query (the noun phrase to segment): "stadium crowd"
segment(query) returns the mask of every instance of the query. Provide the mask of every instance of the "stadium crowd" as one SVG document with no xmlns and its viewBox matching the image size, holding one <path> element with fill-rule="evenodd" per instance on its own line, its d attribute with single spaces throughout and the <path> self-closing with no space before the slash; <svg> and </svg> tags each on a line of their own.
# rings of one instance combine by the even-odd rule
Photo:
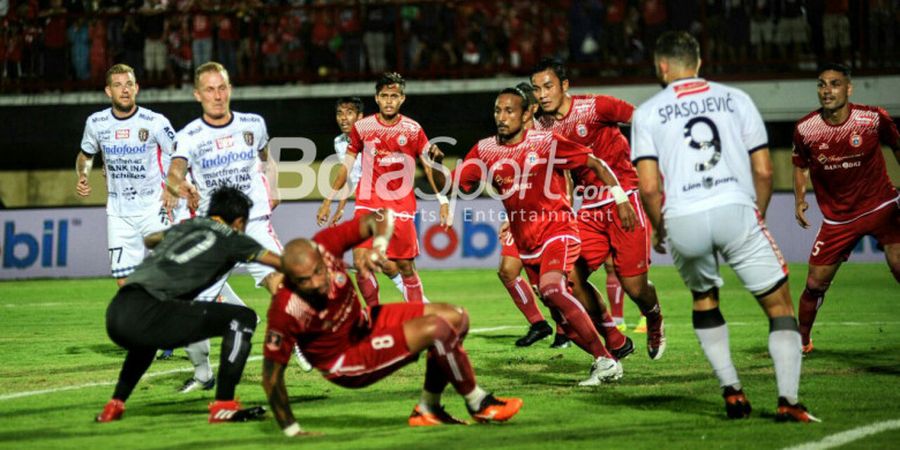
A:
<svg viewBox="0 0 900 450">
<path fill-rule="evenodd" d="M 650 44 L 667 29 L 688 30 L 703 44 L 706 67 L 714 72 L 811 70 L 821 61 L 843 61 L 855 68 L 888 69 L 894 56 L 900 0 L 689 0 L 561 0 L 550 2 L 465 0 L 437 1 L 241 0 L 0 0 L 0 92 L 91 89 L 102 85 L 106 69 L 117 62 L 131 65 L 147 86 L 180 86 L 202 62 L 220 60 L 239 84 L 259 84 L 301 80 L 307 82 L 365 79 L 390 67 L 418 78 L 470 77 L 501 73 L 524 74 L 542 55 L 562 58 L 575 69 L 603 77 L 652 74 Z"/>
</svg>

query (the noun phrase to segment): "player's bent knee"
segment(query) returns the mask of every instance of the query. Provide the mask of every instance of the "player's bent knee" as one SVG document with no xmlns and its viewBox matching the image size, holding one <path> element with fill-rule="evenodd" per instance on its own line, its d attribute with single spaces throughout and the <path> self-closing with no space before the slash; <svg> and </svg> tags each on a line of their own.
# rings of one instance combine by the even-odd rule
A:
<svg viewBox="0 0 900 450">
<path fill-rule="evenodd" d="M 243 327 L 254 332 L 257 324 L 257 315 L 252 309 L 244 307 L 240 307 L 236 314 L 235 320 Z"/>
</svg>

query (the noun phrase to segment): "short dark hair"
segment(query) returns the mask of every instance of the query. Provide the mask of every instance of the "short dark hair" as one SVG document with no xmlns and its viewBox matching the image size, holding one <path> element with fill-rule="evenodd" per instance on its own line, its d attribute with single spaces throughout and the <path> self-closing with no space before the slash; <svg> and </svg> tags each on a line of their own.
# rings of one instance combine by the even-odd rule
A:
<svg viewBox="0 0 900 450">
<path fill-rule="evenodd" d="M 534 66 L 531 72 L 531 76 L 549 69 L 556 75 L 560 82 L 564 81 L 569 79 L 567 68 L 561 60 L 556 58 L 545 57 L 540 60 L 537 65 Z"/>
<path fill-rule="evenodd" d="M 532 106 L 538 104 L 538 100 L 534 94 L 534 88 L 530 83 L 522 82 L 518 84 L 517 83 L 516 88 L 524 93 L 528 102 L 528 106 Z"/>
<path fill-rule="evenodd" d="M 529 104 L 529 100 L 527 94 L 517 87 L 511 87 L 502 89 L 497 97 L 507 94 L 515 95 L 521 99 L 521 104 L 523 111 L 528 110 Z"/>
<path fill-rule="evenodd" d="M 346 96 L 338 99 L 335 105 L 336 110 L 343 105 L 352 105 L 356 109 L 357 113 L 362 114 L 364 111 L 364 106 L 362 101 L 359 97 L 353 96 Z"/>
<path fill-rule="evenodd" d="M 826 71 L 833 71 L 838 72 L 842 74 L 849 80 L 851 77 L 851 69 L 843 64 L 835 63 L 827 63 L 820 66 L 817 71 L 817 76 L 819 76 Z"/>
<path fill-rule="evenodd" d="M 376 96 L 384 87 L 396 84 L 399 86 L 401 93 L 403 93 L 405 88 L 405 81 L 402 76 L 398 73 L 394 72 L 387 72 L 382 74 L 376 83 Z"/>
<path fill-rule="evenodd" d="M 207 214 L 208 217 L 217 216 L 229 224 L 233 223 L 237 218 L 242 218 L 246 221 L 249 217 L 249 212 L 253 205 L 253 201 L 244 193 L 236 188 L 229 186 L 225 186 L 217 189 L 211 194 L 209 207 Z"/>
<path fill-rule="evenodd" d="M 689 66 L 693 66 L 699 63 L 700 57 L 699 42 L 690 34 L 683 31 L 669 31 L 662 34 L 655 43 L 654 54 L 657 58 L 661 57 L 678 60 Z"/>
</svg>

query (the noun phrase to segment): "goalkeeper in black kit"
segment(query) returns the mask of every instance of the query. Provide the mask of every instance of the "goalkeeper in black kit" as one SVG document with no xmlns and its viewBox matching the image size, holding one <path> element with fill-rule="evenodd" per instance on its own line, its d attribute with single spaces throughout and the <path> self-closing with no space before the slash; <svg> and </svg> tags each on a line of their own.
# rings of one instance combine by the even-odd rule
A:
<svg viewBox="0 0 900 450">
<path fill-rule="evenodd" d="M 243 234 L 252 202 L 245 194 L 231 187 L 223 187 L 212 193 L 208 217 L 195 218 L 146 237 L 145 245 L 154 250 L 138 267 L 110 303 L 106 315 L 107 332 L 112 341 L 126 349 L 127 353 L 112 398 L 96 418 L 97 423 L 119 420 L 125 411 L 125 403 L 140 379 L 151 364 L 158 348 L 175 348 L 216 336 L 223 337 L 215 401 L 209 405 L 209 422 L 243 421 L 261 416 L 266 411 L 261 407 L 243 409 L 234 394 L 251 349 L 251 339 L 257 323 L 257 315 L 247 307 L 220 303 L 191 301 L 199 293 L 227 274 L 238 263 L 257 262 L 280 269 L 280 256 L 269 252 L 253 239 Z"/>
</svg>

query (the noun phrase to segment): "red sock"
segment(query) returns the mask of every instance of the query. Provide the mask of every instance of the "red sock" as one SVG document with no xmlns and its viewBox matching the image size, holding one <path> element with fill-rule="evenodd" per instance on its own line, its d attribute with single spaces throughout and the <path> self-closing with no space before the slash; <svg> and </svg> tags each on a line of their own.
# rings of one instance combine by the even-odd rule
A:
<svg viewBox="0 0 900 450">
<path fill-rule="evenodd" d="M 364 279 L 361 275 L 358 271 L 356 275 L 357 284 L 367 306 L 371 307 L 379 305 L 379 288 L 377 280 L 373 274 L 368 274 L 370 275 Z"/>
<path fill-rule="evenodd" d="M 566 322 L 563 326 L 567 333 L 578 346 L 588 351 L 596 358 L 601 356 L 613 358 L 604 346 L 597 331 L 581 303 L 568 292 L 565 277 L 556 271 L 542 275 L 540 289 L 542 297 L 560 311 Z"/>
<path fill-rule="evenodd" d="M 613 319 L 618 323 L 622 322 L 624 318 L 624 290 L 623 290 L 615 272 L 607 273 L 606 287 L 607 295 L 610 305 L 610 313 Z"/>
<path fill-rule="evenodd" d="M 598 331 L 604 339 L 606 344 L 606 348 L 611 350 L 621 348 L 625 343 L 625 337 L 617 327 L 609 311 L 602 311 L 600 319 L 601 319 L 600 323 L 593 321 Z"/>
<path fill-rule="evenodd" d="M 412 276 L 402 276 L 403 284 L 406 292 L 405 297 L 406 302 L 411 303 L 423 303 L 423 291 L 421 281 L 417 273 L 413 272 Z"/>
<path fill-rule="evenodd" d="M 536 304 L 535 299 L 530 286 L 525 280 L 520 277 L 516 277 L 512 283 L 504 283 L 505 287 L 514 301 L 514 303 L 526 318 L 531 325 L 544 320 L 543 316 Z"/>
<path fill-rule="evenodd" d="M 810 341 L 810 337 L 811 329 L 816 318 L 817 312 L 824 300 L 825 291 L 810 289 L 808 286 L 801 295 L 799 306 L 799 328 L 803 345 L 808 345 Z"/>
<path fill-rule="evenodd" d="M 462 346 L 462 342 L 459 335 L 445 319 L 439 317 L 436 319 L 437 325 L 435 329 L 435 341 L 428 353 L 429 362 L 426 367 L 426 373 L 430 365 L 437 366 L 457 392 L 463 395 L 471 392 L 476 386 L 475 374 L 467 354 Z M 426 380 L 426 388 L 431 392 L 441 392 L 429 390 L 437 388 L 441 380 L 436 376 L 430 383 Z"/>
</svg>

